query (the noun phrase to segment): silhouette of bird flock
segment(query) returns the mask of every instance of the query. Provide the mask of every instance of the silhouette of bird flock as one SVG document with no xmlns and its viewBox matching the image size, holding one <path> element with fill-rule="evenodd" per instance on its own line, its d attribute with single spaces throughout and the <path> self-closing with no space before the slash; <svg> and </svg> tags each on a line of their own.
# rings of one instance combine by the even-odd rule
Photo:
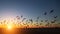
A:
<svg viewBox="0 0 60 34">
<path fill-rule="evenodd" d="M 52 20 L 49 22 L 49 19 L 46 19 L 46 20 L 39 20 L 40 18 L 39 15 L 36 20 L 36 24 L 34 23 L 34 20 L 32 18 L 31 19 L 24 18 L 24 16 L 22 15 L 21 16 L 16 16 L 16 19 L 17 19 L 17 24 L 19 24 L 21 26 L 21 25 L 26 25 L 27 27 L 32 26 L 33 27 L 33 26 L 37 26 L 37 27 L 41 25 L 43 25 L 43 22 L 45 21 L 47 24 L 45 26 L 48 26 L 49 27 L 49 24 L 51 26 L 51 24 L 53 24 L 56 23 L 57 20 L 56 20 L 59 17 L 56 15 L 53 16 L 54 20 Z M 49 14 L 52 14 L 53 15 L 52 13 L 54 13 L 54 9 L 52 9 L 51 11 L 49 11 L 49 13 L 45 12 L 42 14 L 45 15 L 45 16 Z M 3 21 L 3 22 L 0 21 L 0 24 L 3 24 L 4 23 L 5 24 L 6 23 L 6 20 Z M 40 22 L 42 22 L 41 24 Z M 59 22 L 58 24 L 60 24 Z M 24 21 L 26 21 L 24 22 Z M 39 21 L 41 21 L 39 22 Z M 7 23 L 8 24 L 8 22 Z M 21 24 L 21 23 L 23 23 Z M 15 20 L 15 19 L 14 19 Z M 21 20 L 21 21 L 20 21 Z M 13 23 L 14 23 L 14 22 Z M 40 24 L 39 23 L 40 23 Z M 29 25 L 30 24 L 30 25 Z"/>
</svg>

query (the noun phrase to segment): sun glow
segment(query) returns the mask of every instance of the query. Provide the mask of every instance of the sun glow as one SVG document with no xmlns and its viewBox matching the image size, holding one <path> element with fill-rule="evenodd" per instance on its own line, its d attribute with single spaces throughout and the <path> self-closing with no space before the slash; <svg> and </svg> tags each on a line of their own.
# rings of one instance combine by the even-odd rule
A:
<svg viewBox="0 0 60 34">
<path fill-rule="evenodd" d="M 7 25 L 7 29 L 10 30 L 12 29 L 12 26 L 11 25 Z"/>
</svg>

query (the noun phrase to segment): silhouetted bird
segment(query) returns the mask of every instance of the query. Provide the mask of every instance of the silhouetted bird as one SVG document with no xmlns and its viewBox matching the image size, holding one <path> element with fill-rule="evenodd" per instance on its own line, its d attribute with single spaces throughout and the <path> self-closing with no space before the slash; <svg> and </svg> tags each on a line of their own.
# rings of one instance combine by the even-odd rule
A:
<svg viewBox="0 0 60 34">
<path fill-rule="evenodd" d="M 4 20 L 4 24 L 6 21 L 7 20 Z"/>
<path fill-rule="evenodd" d="M 51 23 L 56 23 L 53 21 L 51 21 Z"/>
<path fill-rule="evenodd" d="M 44 26 L 49 26 L 50 23 L 49 22 Z"/>
<path fill-rule="evenodd" d="M 29 27 L 29 25 L 26 26 Z"/>
<path fill-rule="evenodd" d="M 43 22 L 43 20 L 40 21 Z"/>
<path fill-rule="evenodd" d="M 56 21 L 57 20 L 52 20 L 51 23 L 55 23 Z"/>
<path fill-rule="evenodd" d="M 42 25 L 42 23 L 39 24 Z"/>
<path fill-rule="evenodd" d="M 30 23 L 29 21 L 28 23 Z"/>
<path fill-rule="evenodd" d="M 18 16 L 15 17 L 19 20 L 21 18 Z"/>
<path fill-rule="evenodd" d="M 33 24 L 33 20 L 31 19 L 28 20 L 31 21 Z"/>
<path fill-rule="evenodd" d="M 38 23 L 39 18 L 38 16 L 36 22 Z"/>
<path fill-rule="evenodd" d="M 51 13 L 55 10 L 51 10 L 50 13 Z"/>
<path fill-rule="evenodd" d="M 48 20 L 45 20 L 46 23 Z"/>
<path fill-rule="evenodd" d="M 26 20 L 26 24 L 28 21 L 29 20 Z"/>
<path fill-rule="evenodd" d="M 0 22 L 2 24 L 4 22 Z"/>
<path fill-rule="evenodd" d="M 21 23 L 24 25 L 25 25 L 25 23 Z"/>
<path fill-rule="evenodd" d="M 39 19 L 39 17 L 36 18 Z"/>
<path fill-rule="evenodd" d="M 22 23 L 25 19 L 27 18 L 23 18 Z"/>
<path fill-rule="evenodd" d="M 21 19 L 23 16 L 24 15 L 21 15 Z"/>
<path fill-rule="evenodd" d="M 45 25 L 48 26 L 49 26 L 49 22 L 48 24 Z"/>
<path fill-rule="evenodd" d="M 47 12 L 45 12 L 44 15 L 47 15 Z"/>
<path fill-rule="evenodd" d="M 38 24 L 35 26 L 40 26 Z"/>
<path fill-rule="evenodd" d="M 54 16 L 54 18 L 57 18 L 59 16 Z"/>
</svg>

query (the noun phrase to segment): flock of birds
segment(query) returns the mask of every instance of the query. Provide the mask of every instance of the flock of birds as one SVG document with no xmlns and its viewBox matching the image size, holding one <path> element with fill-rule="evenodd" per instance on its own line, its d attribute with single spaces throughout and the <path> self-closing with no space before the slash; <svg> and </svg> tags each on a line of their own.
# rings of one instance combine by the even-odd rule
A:
<svg viewBox="0 0 60 34">
<path fill-rule="evenodd" d="M 40 19 L 40 17 L 37 17 L 37 19 L 36 19 L 36 24 L 34 24 L 34 20 L 33 19 L 28 19 L 23 17 L 23 15 L 22 15 L 19 17 L 19 16 L 16 16 L 17 22 L 18 24 L 21 25 L 21 22 L 23 25 L 26 25 L 28 28 L 29 26 L 34 24 L 35 26 L 40 26 L 38 25 L 39 23 L 38 21 Z M 40 22 L 44 22 L 45 21 L 47 24 L 45 26 L 48 26 L 48 28 L 50 23 L 52 24 L 55 23 L 57 20 L 56 20 L 59 17 L 56 15 L 53 17 L 55 19 L 49 22 L 48 20 L 41 20 Z M 52 13 L 54 12 L 54 10 L 52 10 L 49 12 L 50 15 Z M 43 15 L 45 15 L 45 16 L 49 14 L 46 12 L 43 13 Z M 40 23 L 40 25 L 44 25 L 42 23 Z M 6 22 L 6 20 L 4 22 Z M 2 22 L 0 22 L 2 24 Z M 59 25 L 60 23 L 58 23 Z M 25 21 L 25 23 L 24 22 Z M 31 24 L 29 25 L 29 24 Z M 22 20 L 21 19 L 22 19 Z M 20 20 L 21 20 L 21 21 Z"/>
</svg>

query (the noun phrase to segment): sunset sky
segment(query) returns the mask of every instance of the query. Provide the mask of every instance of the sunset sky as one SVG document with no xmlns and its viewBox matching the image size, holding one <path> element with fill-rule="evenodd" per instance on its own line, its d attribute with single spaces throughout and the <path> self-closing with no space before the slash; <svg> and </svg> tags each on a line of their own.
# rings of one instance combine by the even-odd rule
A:
<svg viewBox="0 0 60 34">
<path fill-rule="evenodd" d="M 28 18 L 26 19 L 32 18 L 34 21 L 39 15 L 40 19 L 38 20 L 47 20 L 45 19 L 49 20 L 53 20 L 54 18 L 52 17 L 57 16 L 58 16 L 57 21 L 58 19 L 57 23 L 58 22 L 60 21 L 60 0 L 0 0 L 0 17 L 5 18 L 10 17 L 14 17 L 24 15 L 22 16 Z M 55 11 L 51 14 L 48 13 L 52 10 L 53 10 Z M 44 12 L 47 12 L 47 15 L 45 17 Z"/>
</svg>

